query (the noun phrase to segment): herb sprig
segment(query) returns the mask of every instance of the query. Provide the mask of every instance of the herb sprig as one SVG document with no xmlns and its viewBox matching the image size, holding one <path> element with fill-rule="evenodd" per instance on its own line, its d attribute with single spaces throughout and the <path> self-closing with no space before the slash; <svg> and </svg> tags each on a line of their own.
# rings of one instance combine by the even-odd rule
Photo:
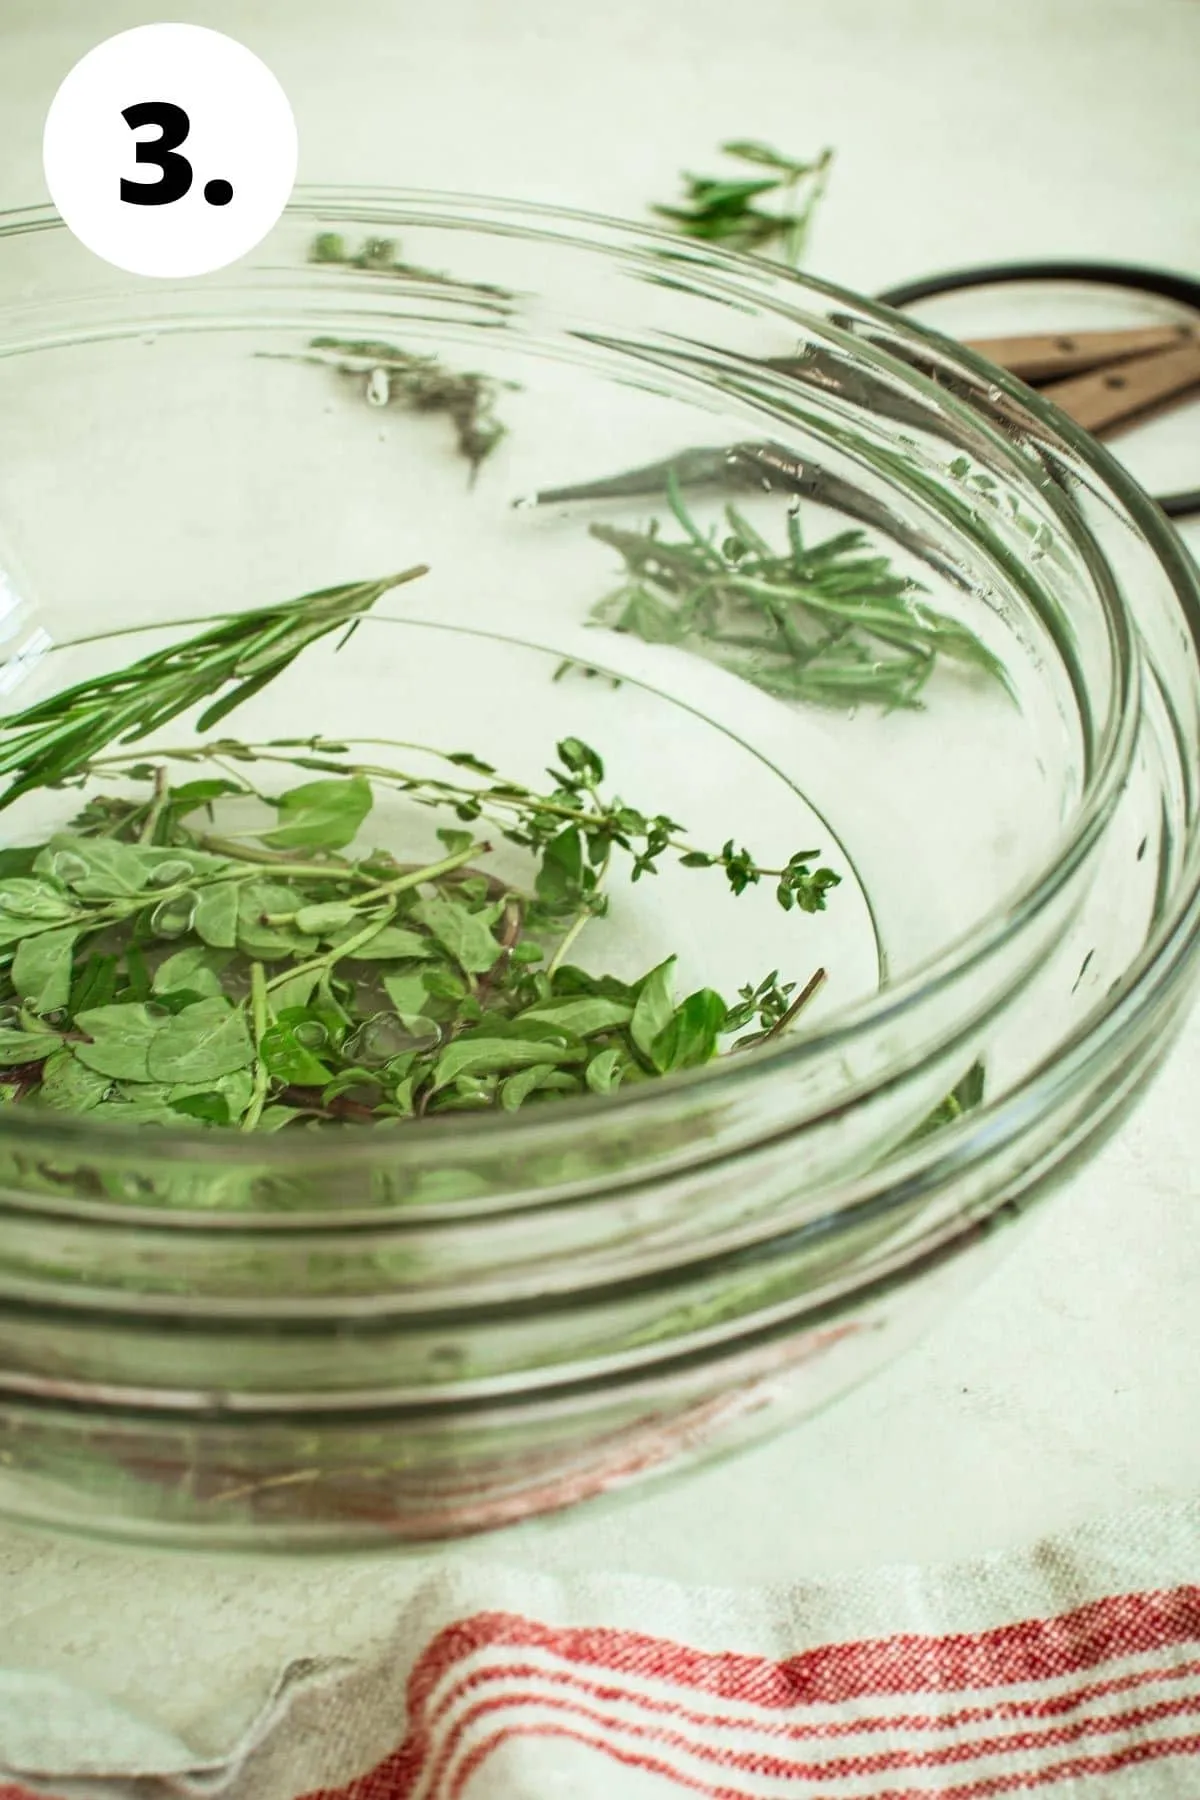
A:
<svg viewBox="0 0 1200 1800">
<path fill-rule="evenodd" d="M 802 161 L 788 157 L 758 141 L 736 140 L 721 144 L 721 153 L 761 170 L 756 176 L 742 179 L 684 174 L 686 204 L 679 206 L 656 205 L 653 210 L 686 236 L 721 244 L 733 249 L 757 254 L 777 246 L 782 261 L 791 267 L 799 266 L 815 209 L 825 191 L 833 158 L 832 149 L 823 149 L 816 158 Z M 760 203 L 769 196 L 782 205 L 782 211 L 766 210 Z"/>
<path fill-rule="evenodd" d="M 809 545 L 803 533 L 797 505 L 788 509 L 786 548 L 775 550 L 735 505 L 724 508 L 724 533 L 703 532 L 687 508 L 673 471 L 666 482 L 669 508 L 683 536 L 669 540 L 657 519 L 639 532 L 594 521 L 590 533 L 619 553 L 626 567 L 621 584 L 594 607 L 591 621 L 657 643 L 684 645 L 706 655 L 774 696 L 835 706 L 876 704 L 888 709 L 915 706 L 940 657 L 1006 681 L 1002 665 L 970 629 L 924 602 L 918 583 L 899 573 L 885 556 L 870 552 L 865 534 L 852 528 Z"/>
<path fill-rule="evenodd" d="M 208 729 L 286 670 L 305 647 L 340 628 L 348 636 L 383 594 L 428 572 L 424 564 L 378 580 L 346 584 L 305 595 L 297 600 L 208 621 L 212 629 L 139 659 L 123 669 L 79 683 L 0 721 L 0 774 L 15 777 L 0 798 L 0 810 L 32 788 L 54 786 L 86 770 L 92 759 L 109 745 L 145 736 L 206 699 L 214 699 L 197 723 L 198 731 Z"/>
<path fill-rule="evenodd" d="M 469 463 L 472 479 L 508 433 L 496 410 L 501 392 L 516 391 L 518 385 L 477 372 L 451 370 L 436 355 L 421 355 L 387 343 L 324 336 L 312 339 L 305 360 L 333 368 L 362 382 L 367 404 L 382 408 L 395 405 L 418 413 L 447 415 L 453 427 L 458 454 Z"/>
</svg>

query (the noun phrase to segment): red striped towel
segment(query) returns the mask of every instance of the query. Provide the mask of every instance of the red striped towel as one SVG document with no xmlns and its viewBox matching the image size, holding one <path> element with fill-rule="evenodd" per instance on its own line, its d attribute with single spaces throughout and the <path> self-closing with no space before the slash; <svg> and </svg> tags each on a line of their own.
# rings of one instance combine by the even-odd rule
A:
<svg viewBox="0 0 1200 1800">
<path fill-rule="evenodd" d="M 559 1580 L 463 1562 L 428 1576 L 418 1585 L 390 1646 L 371 1663 L 299 1670 L 252 1733 L 225 1756 L 170 1769 L 118 1766 L 97 1752 L 71 1770 L 0 1787 L 0 1800 L 168 1800 L 579 1800 L 953 1800 L 1045 1792 L 1049 1800 L 1098 1800 L 1102 1796 L 1200 1799 L 1200 1587 L 1176 1580 L 1055 1604 L 1065 1593 L 1112 1584 L 1121 1567 L 1155 1559 L 1155 1545 L 1143 1522 L 1131 1547 L 1111 1530 L 1090 1547 L 1048 1543 L 1019 1558 L 993 1558 L 954 1571 L 886 1571 L 767 1595 L 630 1580 Z M 1196 1517 L 1176 1510 L 1158 1554 L 1169 1574 L 1200 1558 Z M 820 1621 L 839 1622 L 894 1615 L 894 1632 L 821 1632 Z M 939 1627 L 938 1612 L 951 1617 L 1001 1615 L 970 1630 Z M 523 1594 L 537 1605 L 471 1605 L 471 1596 L 511 1600 Z M 1014 1614 L 1014 1600 L 1041 1591 L 1044 1603 Z"/>
</svg>

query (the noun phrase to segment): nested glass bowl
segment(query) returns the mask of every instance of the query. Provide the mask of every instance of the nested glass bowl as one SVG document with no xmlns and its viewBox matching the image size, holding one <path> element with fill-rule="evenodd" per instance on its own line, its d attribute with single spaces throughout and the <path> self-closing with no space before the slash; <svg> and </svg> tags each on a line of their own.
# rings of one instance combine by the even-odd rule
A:
<svg viewBox="0 0 1200 1800">
<path fill-rule="evenodd" d="M 195 1546 L 317 1549 L 427 1541 L 497 1526 L 687 1464 L 814 1409 L 889 1359 L 987 1267 L 998 1233 L 1111 1131 L 1169 1047 L 1196 975 L 1200 683 L 1197 574 L 1168 525 L 1098 446 L 1016 382 L 908 321 L 823 284 L 607 220 L 453 197 L 310 191 L 233 270 L 180 285 L 133 280 L 99 263 L 42 210 L 0 220 L 0 553 L 5 711 L 185 635 L 185 622 L 427 562 L 430 574 L 385 596 L 346 644 L 323 641 L 236 713 L 238 735 L 413 740 L 470 752 L 531 783 L 568 733 L 596 746 L 626 801 L 684 822 L 705 845 L 744 840 L 766 861 L 815 846 L 843 878 L 822 915 L 781 911 L 766 885 L 735 898 L 713 874 L 670 866 L 634 887 L 620 880 L 579 961 L 630 976 L 677 951 L 682 989 L 828 972 L 790 1037 L 688 1074 L 510 1113 L 449 1114 L 396 1129 L 306 1126 L 263 1137 L 211 1128 L 136 1128 L 11 1104 L 0 1109 L 0 1513 L 33 1525 Z M 605 497 L 545 500 L 546 493 L 696 452 L 678 489 L 703 534 L 732 500 L 766 541 L 859 529 L 927 604 L 971 631 L 1005 675 L 940 657 L 913 707 L 788 695 L 731 647 L 595 622 L 592 610 L 620 584 L 620 556 L 588 527 L 677 530 L 662 475 Z M 488 380 L 505 436 L 473 443 L 404 381 L 421 356 Z M 38 842 L 72 816 L 78 794 L 32 794 L 0 816 L 2 843 Z M 392 851 L 429 850 L 436 820 L 389 794 L 371 822 Z M 971 1103 L 922 1129 L 952 1089 Z"/>
</svg>

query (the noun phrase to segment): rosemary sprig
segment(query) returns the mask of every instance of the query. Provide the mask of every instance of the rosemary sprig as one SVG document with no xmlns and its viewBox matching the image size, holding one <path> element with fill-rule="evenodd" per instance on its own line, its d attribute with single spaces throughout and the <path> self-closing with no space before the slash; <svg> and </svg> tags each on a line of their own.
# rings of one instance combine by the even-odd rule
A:
<svg viewBox="0 0 1200 1800">
<path fill-rule="evenodd" d="M 206 730 L 284 671 L 305 647 L 339 628 L 350 632 L 384 593 L 427 572 L 423 565 L 393 576 L 321 590 L 284 604 L 257 609 L 211 621 L 203 632 L 109 674 L 92 677 L 0 721 L 0 774 L 15 777 L 0 798 L 1 809 L 32 788 L 57 785 L 81 773 L 107 746 L 143 738 L 205 699 L 217 696 L 197 723 L 197 730 Z"/>
<path fill-rule="evenodd" d="M 834 154 L 828 147 L 815 158 L 804 161 L 794 160 L 757 141 L 737 140 L 721 144 L 721 153 L 765 171 L 751 178 L 711 177 L 685 173 L 686 205 L 653 207 L 654 212 L 689 237 L 723 244 L 729 248 L 757 254 L 777 245 L 782 260 L 791 268 L 799 265 L 815 209 L 825 190 Z M 765 210 L 759 203 L 769 195 L 782 204 L 783 211 Z"/>
<path fill-rule="evenodd" d="M 619 553 L 626 567 L 621 584 L 594 607 L 591 621 L 657 643 L 686 645 L 778 697 L 838 706 L 873 703 L 888 708 L 919 706 L 921 693 L 940 658 L 979 669 L 1004 682 L 1003 666 L 965 625 L 925 603 L 917 583 L 896 571 L 885 556 L 871 553 L 863 532 L 849 529 L 809 545 L 805 540 L 797 507 L 788 510 L 786 548 L 776 551 L 734 505 L 724 509 L 724 535 L 702 532 L 686 506 L 673 470 L 666 481 L 669 508 L 683 536 L 668 540 L 658 519 L 641 532 L 594 522 L 590 533 Z"/>
</svg>

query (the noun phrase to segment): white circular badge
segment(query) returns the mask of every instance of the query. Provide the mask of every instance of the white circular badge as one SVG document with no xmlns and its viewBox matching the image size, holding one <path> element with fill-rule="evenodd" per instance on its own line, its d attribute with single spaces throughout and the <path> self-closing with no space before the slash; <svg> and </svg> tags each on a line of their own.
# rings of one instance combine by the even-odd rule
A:
<svg viewBox="0 0 1200 1800">
<path fill-rule="evenodd" d="M 124 270 L 151 277 L 191 277 L 223 268 L 256 247 L 280 218 L 295 183 L 298 157 L 297 127 L 285 93 L 267 66 L 244 46 L 219 32 L 191 25 L 159 24 L 128 30 L 96 46 L 67 74 L 50 107 L 43 138 L 44 172 L 52 197 L 69 230 L 98 257 Z"/>
</svg>

